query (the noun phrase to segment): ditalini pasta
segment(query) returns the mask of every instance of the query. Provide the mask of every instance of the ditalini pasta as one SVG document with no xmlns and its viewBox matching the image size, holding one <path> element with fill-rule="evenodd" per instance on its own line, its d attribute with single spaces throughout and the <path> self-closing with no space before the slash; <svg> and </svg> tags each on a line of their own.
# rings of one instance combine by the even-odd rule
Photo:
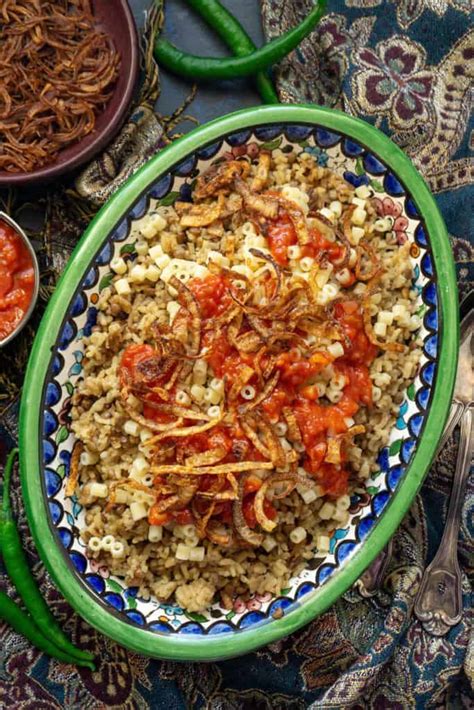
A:
<svg viewBox="0 0 474 710">
<path fill-rule="evenodd" d="M 409 245 L 399 246 L 390 221 L 378 215 L 369 187 L 353 188 L 339 176 L 317 165 L 311 155 L 296 148 L 286 154 L 277 149 L 269 157 L 223 161 L 197 178 L 191 202 L 177 202 L 172 206 L 154 208 L 134 226 L 135 254 L 121 254 L 110 262 L 114 276 L 99 297 L 97 324 L 85 340 L 84 377 L 73 397 L 72 428 L 82 447 L 79 463 L 78 497 L 87 510 L 82 535 L 89 554 L 139 588 L 141 594 L 173 600 L 190 612 L 203 610 L 220 596 L 225 605 L 235 594 L 278 593 L 313 555 L 328 552 L 332 532 L 349 521 L 352 492 L 376 469 L 376 452 L 385 444 L 405 387 L 415 375 L 420 354 Z"/>
</svg>

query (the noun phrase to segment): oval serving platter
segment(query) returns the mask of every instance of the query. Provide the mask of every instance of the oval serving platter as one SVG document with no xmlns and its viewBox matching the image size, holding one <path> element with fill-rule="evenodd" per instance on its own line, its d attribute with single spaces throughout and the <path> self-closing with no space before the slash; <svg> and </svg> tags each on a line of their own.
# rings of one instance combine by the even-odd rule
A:
<svg viewBox="0 0 474 710">
<path fill-rule="evenodd" d="M 361 574 L 394 533 L 427 473 L 447 416 L 455 376 L 458 341 L 457 294 L 453 262 L 446 230 L 431 193 L 406 156 L 385 135 L 366 123 L 333 110 L 302 106 L 258 107 L 226 116 L 190 133 L 157 155 L 123 186 L 96 216 L 76 249 L 50 303 L 35 340 L 26 376 L 20 419 L 21 476 L 29 522 L 42 559 L 60 590 L 79 614 L 99 630 L 129 648 L 151 656 L 181 660 L 215 660 L 243 654 L 286 635 L 304 625 L 330 606 Z M 133 244 L 138 235 L 137 223 L 150 207 L 190 199 L 190 185 L 196 175 L 225 154 L 245 155 L 250 144 L 270 150 L 297 143 L 324 165 L 341 174 L 355 186 L 369 184 L 388 213 L 395 216 L 401 242 L 409 238 L 414 266 L 413 288 L 417 289 L 424 347 L 418 375 L 407 391 L 388 445 L 379 454 L 380 470 L 367 481 L 366 493 L 352 497 L 349 524 L 333 533 L 329 554 L 315 557 L 279 596 L 258 595 L 246 602 L 237 598 L 231 611 L 215 605 L 203 614 L 188 614 L 179 607 L 137 597 L 137 588 L 127 588 L 121 580 L 87 558 L 85 546 L 78 538 L 83 512 L 76 498 L 66 498 L 65 489 L 74 439 L 68 428 L 69 400 L 81 375 L 84 337 L 89 335 L 96 321 L 98 293 L 111 282 L 110 259 L 121 253 L 133 259 Z"/>
</svg>

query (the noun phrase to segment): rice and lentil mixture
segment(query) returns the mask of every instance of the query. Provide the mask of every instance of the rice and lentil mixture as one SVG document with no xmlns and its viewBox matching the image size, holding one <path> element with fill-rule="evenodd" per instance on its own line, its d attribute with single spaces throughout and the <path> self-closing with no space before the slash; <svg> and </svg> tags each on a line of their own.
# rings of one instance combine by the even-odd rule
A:
<svg viewBox="0 0 474 710">
<path fill-rule="evenodd" d="M 97 326 L 85 341 L 84 376 L 73 395 L 72 426 L 76 439 L 67 494 L 76 490 L 86 511 L 82 537 L 90 555 L 145 595 L 173 601 L 191 612 L 204 610 L 216 601 L 230 608 L 234 597 L 267 592 L 278 594 L 315 554 L 328 552 L 332 530 L 348 523 L 351 491 L 364 489 L 364 482 L 376 468 L 376 453 L 387 441 L 406 388 L 415 375 L 420 356 L 409 244 L 398 245 L 390 219 L 378 216 L 369 187 L 354 188 L 338 175 L 316 164 L 312 156 L 299 150 L 262 152 L 255 159 L 225 160 L 198 177 L 191 202 L 153 208 L 136 226 L 135 256 L 119 256 L 110 263 L 115 276 L 99 297 Z"/>
</svg>

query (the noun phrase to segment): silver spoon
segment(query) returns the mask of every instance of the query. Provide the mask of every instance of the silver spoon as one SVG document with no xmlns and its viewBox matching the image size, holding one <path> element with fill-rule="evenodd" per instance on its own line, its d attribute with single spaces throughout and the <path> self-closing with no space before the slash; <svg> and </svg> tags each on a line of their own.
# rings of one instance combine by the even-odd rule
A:
<svg viewBox="0 0 474 710">
<path fill-rule="evenodd" d="M 462 619 L 461 575 L 457 552 L 461 513 L 465 487 L 470 471 L 474 449 L 473 444 L 473 430 L 474 382 L 473 359 L 474 310 L 472 308 L 463 319 L 461 326 L 461 344 L 457 376 L 454 395 L 454 402 L 461 411 L 460 439 L 457 459 L 452 486 L 452 490 L 445 527 L 437 554 L 424 572 L 414 609 L 415 614 L 429 633 L 436 636 L 443 636 Z"/>
</svg>

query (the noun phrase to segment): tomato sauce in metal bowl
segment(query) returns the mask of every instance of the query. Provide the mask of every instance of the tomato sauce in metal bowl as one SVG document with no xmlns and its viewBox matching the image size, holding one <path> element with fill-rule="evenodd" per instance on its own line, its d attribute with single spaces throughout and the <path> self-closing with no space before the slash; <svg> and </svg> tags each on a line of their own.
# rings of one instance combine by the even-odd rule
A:
<svg viewBox="0 0 474 710">
<path fill-rule="evenodd" d="M 14 337 L 28 320 L 36 302 L 39 284 L 39 272 L 35 254 L 26 236 L 14 221 L 3 213 L 0 213 L 0 347 L 4 345 Z"/>
</svg>

